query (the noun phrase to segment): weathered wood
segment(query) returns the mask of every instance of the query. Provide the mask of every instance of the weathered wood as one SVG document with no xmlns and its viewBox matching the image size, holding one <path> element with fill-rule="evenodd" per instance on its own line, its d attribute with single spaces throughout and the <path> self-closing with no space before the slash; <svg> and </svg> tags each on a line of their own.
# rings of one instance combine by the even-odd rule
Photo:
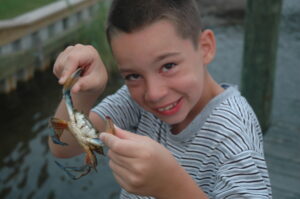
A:
<svg viewBox="0 0 300 199">
<path fill-rule="evenodd" d="M 79 41 L 80 34 L 74 34 L 79 32 L 83 28 L 83 24 L 78 24 L 72 28 L 59 34 L 54 37 L 49 39 L 42 44 L 38 49 L 33 48 L 26 50 L 20 51 L 3 56 L 0 56 L 0 81 L 0 93 L 2 92 L 7 93 L 15 89 L 18 81 L 25 81 L 31 78 L 33 74 L 36 69 L 41 69 L 49 67 L 50 62 L 54 60 L 59 52 L 63 50 L 67 45 L 75 43 L 75 41 Z M 42 58 L 39 58 L 38 53 L 42 54 Z"/>
<path fill-rule="evenodd" d="M 288 156 L 284 157 L 280 157 L 280 154 L 278 154 L 278 155 L 274 153 L 272 154 L 268 153 L 266 159 L 269 166 L 269 172 L 273 174 L 274 173 L 277 175 L 283 175 L 287 177 L 294 178 L 299 182 L 300 176 L 300 165 L 299 160 L 297 161 L 293 159 L 294 158 Z M 274 151 L 278 149 L 276 148 L 275 148 Z"/>
<path fill-rule="evenodd" d="M 248 0 L 247 5 L 245 28 L 245 39 L 243 60 L 243 64 L 241 86 L 242 93 L 247 99 L 254 109 L 260 121 L 263 131 L 266 131 L 269 125 L 272 104 L 273 90 L 275 68 L 278 37 L 278 29 L 280 18 L 282 4 L 282 0 Z"/>
<path fill-rule="evenodd" d="M 279 174 L 271 176 L 271 182 L 274 190 L 282 189 L 281 190 L 290 194 L 283 194 L 290 197 L 278 197 L 281 195 L 276 195 L 278 199 L 284 198 L 299 199 L 300 194 L 299 185 L 299 180 L 296 178 Z M 275 192 L 274 195 L 275 197 Z M 276 194 L 278 194 L 277 192 Z"/>
<path fill-rule="evenodd" d="M 97 3 L 99 0 L 73 0 L 68 3 L 68 1 L 59 1 L 34 11 L 25 14 L 20 16 L 13 19 L 3 20 L 0 21 L 0 45 L 4 45 L 14 41 L 18 39 L 41 29 L 48 26 L 81 10 Z"/>
<path fill-rule="evenodd" d="M 272 190 L 274 198 L 283 198 L 296 199 L 300 198 L 300 155 L 299 157 L 300 147 L 299 143 L 300 137 L 300 124 L 290 122 L 290 117 L 288 110 L 282 117 L 282 121 L 273 122 L 267 133 L 264 137 L 264 143 L 265 155 L 268 168 L 271 180 Z M 295 100 L 299 100 L 299 97 L 294 95 L 293 98 Z"/>
<path fill-rule="evenodd" d="M 2 79 L 11 76 L 21 70 L 30 66 L 33 66 L 35 62 L 34 52 L 31 48 L 30 50 L 20 51 L 19 51 L 15 53 L 4 56 L 0 56 L 0 79 Z"/>
</svg>

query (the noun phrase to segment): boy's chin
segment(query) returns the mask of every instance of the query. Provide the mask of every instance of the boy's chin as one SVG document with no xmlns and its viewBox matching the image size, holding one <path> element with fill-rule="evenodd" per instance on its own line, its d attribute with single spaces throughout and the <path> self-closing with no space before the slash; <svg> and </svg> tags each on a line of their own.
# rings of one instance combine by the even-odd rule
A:
<svg viewBox="0 0 300 199">
<path fill-rule="evenodd" d="M 184 119 L 176 117 L 159 117 L 158 115 L 158 118 L 166 123 L 171 126 L 176 125 L 177 125 L 183 122 Z"/>
<path fill-rule="evenodd" d="M 184 114 L 183 116 L 181 112 L 179 115 L 179 113 L 172 115 L 163 115 L 158 113 L 151 110 L 148 110 L 158 118 L 164 122 L 171 126 L 173 125 L 177 125 L 183 122 L 185 119 L 186 118 Z"/>
</svg>

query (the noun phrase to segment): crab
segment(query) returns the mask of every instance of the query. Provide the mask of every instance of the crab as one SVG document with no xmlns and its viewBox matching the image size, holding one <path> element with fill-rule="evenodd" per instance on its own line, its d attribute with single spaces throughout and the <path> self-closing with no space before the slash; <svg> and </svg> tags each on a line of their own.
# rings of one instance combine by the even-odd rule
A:
<svg viewBox="0 0 300 199">
<path fill-rule="evenodd" d="M 93 168 L 96 172 L 97 160 L 95 152 L 99 154 L 104 155 L 103 149 L 104 145 L 99 138 L 99 133 L 93 126 L 89 119 L 82 113 L 75 110 L 73 104 L 71 94 L 71 88 L 77 81 L 80 77 L 83 72 L 83 68 L 79 68 L 69 77 L 63 87 L 63 97 L 65 101 L 66 106 L 69 117 L 69 121 L 64 120 L 54 117 L 50 118 L 50 125 L 52 129 L 50 136 L 55 144 L 58 144 L 63 146 L 68 145 L 60 140 L 60 138 L 64 130 L 68 130 L 75 138 L 79 144 L 83 149 L 86 153 L 85 160 L 85 165 L 78 167 L 66 167 L 61 164 L 57 161 L 54 162 L 69 175 L 71 178 L 75 180 L 81 177 L 87 175 Z M 114 125 L 110 117 L 106 116 L 106 127 L 105 132 L 115 134 L 115 130 Z M 75 176 L 74 173 L 79 173 Z"/>
</svg>

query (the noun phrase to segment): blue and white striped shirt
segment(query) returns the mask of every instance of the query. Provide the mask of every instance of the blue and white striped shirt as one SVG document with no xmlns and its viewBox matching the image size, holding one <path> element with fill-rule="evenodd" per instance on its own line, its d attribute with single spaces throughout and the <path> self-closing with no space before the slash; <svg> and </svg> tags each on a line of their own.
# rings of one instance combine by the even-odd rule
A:
<svg viewBox="0 0 300 199">
<path fill-rule="evenodd" d="M 247 102 L 234 87 L 224 85 L 225 91 L 211 100 L 200 113 L 183 131 L 176 135 L 172 134 L 170 130 L 170 126 L 142 108 L 134 102 L 130 95 L 125 85 L 114 94 L 106 98 L 93 109 L 101 118 L 107 115 L 111 117 L 117 126 L 135 133 L 148 136 L 160 143 L 169 150 L 180 164 L 192 177 L 201 189 L 207 194 L 209 198 L 271 198 L 272 196 L 270 183 L 266 164 L 263 153 L 262 136 L 260 126 L 252 109 Z M 122 190 L 121 198 L 152 198 L 134 195 Z"/>
</svg>

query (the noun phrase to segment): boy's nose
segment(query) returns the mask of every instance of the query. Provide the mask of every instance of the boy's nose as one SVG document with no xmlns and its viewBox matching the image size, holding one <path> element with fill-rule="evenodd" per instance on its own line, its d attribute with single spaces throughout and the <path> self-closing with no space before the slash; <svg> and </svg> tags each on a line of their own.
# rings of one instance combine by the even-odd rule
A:
<svg viewBox="0 0 300 199">
<path fill-rule="evenodd" d="M 145 100 L 150 103 L 157 103 L 167 95 L 167 88 L 165 84 L 161 81 L 157 79 L 155 79 L 151 81 L 147 81 L 147 83 L 145 93 Z"/>
</svg>

